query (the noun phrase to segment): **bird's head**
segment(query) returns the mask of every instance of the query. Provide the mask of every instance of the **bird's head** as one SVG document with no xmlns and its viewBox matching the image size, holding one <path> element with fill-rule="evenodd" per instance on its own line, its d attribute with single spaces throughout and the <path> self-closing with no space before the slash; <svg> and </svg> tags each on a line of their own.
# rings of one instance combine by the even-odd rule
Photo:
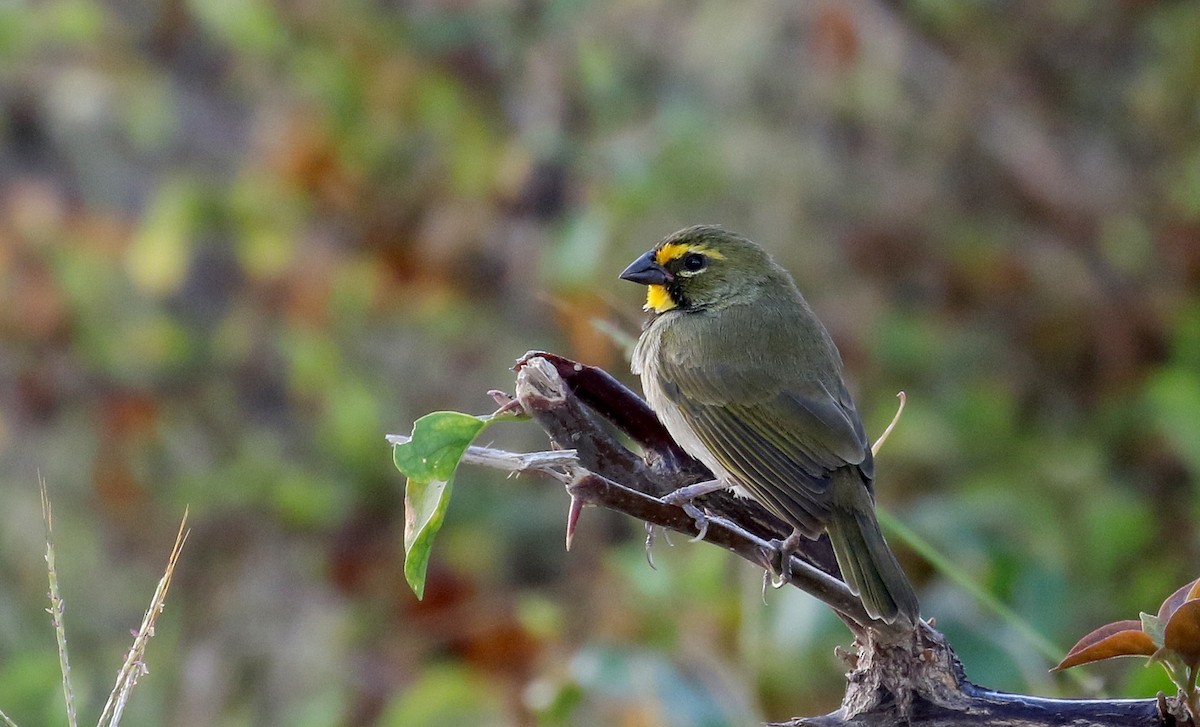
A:
<svg viewBox="0 0 1200 727">
<path fill-rule="evenodd" d="M 763 285 L 787 276 L 761 247 L 744 237 L 715 226 L 701 225 L 683 229 L 669 236 L 629 265 L 620 278 L 648 286 L 645 309 L 658 314 L 677 309 L 694 310 L 724 306 L 755 297 Z"/>
</svg>

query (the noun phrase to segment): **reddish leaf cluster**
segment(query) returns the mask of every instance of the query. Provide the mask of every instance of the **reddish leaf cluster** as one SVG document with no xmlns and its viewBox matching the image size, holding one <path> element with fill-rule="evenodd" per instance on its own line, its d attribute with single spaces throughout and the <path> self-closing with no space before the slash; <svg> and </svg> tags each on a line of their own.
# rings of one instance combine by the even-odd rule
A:
<svg viewBox="0 0 1200 727">
<path fill-rule="evenodd" d="M 1175 675 L 1170 667 L 1176 664 L 1184 666 L 1192 676 L 1200 663 L 1200 578 L 1180 588 L 1164 601 L 1156 615 L 1143 613 L 1140 620 L 1124 620 L 1111 623 L 1096 629 L 1079 640 L 1054 670 L 1061 670 L 1080 665 L 1123 656 L 1143 656 L 1165 663 L 1174 680 Z M 1189 689 L 1191 685 L 1178 684 L 1181 689 Z"/>
</svg>

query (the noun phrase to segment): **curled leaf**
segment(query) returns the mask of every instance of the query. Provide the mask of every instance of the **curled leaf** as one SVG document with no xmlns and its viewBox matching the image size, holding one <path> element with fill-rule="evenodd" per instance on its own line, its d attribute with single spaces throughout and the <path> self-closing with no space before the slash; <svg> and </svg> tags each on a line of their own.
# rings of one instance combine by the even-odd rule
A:
<svg viewBox="0 0 1200 727">
<path fill-rule="evenodd" d="M 1072 648 L 1065 657 L 1052 671 L 1058 671 L 1084 664 L 1122 656 L 1151 656 L 1156 652 L 1156 646 L 1149 636 L 1143 631 L 1141 622 L 1134 620 L 1124 620 L 1105 625 L 1084 636 Z"/>
<path fill-rule="evenodd" d="M 393 452 L 394 462 L 398 469 L 411 479 L 424 480 L 447 480 L 452 476 L 460 458 L 472 441 L 491 420 L 458 412 L 442 411 L 428 414 L 418 419 L 414 424 L 411 441 L 396 445 Z"/>
<path fill-rule="evenodd" d="M 1174 611 L 1166 624 L 1164 635 L 1164 647 L 1178 654 L 1189 668 L 1194 669 L 1200 662 L 1200 599 L 1193 599 L 1184 602 Z"/>
<path fill-rule="evenodd" d="M 452 480 L 416 480 L 411 478 L 407 481 L 404 500 L 404 540 L 405 554 L 404 571 L 406 579 L 417 598 L 422 600 L 429 560 L 431 556 L 433 540 L 443 523 L 452 490 Z"/>
</svg>

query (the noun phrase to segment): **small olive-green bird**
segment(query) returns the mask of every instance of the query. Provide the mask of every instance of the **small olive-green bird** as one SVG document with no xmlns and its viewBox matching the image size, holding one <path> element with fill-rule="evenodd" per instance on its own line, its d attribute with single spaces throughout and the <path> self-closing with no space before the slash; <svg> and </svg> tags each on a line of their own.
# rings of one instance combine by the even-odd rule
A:
<svg viewBox="0 0 1200 727">
<path fill-rule="evenodd" d="M 920 607 L 911 585 L 885 541 L 874 513 L 872 452 L 861 421 L 842 378 L 842 362 L 835 345 L 798 290 L 791 276 L 754 242 L 715 226 L 696 226 L 675 232 L 632 263 L 619 277 L 648 286 L 646 309 L 653 314 L 633 351 L 633 373 L 640 375 L 648 402 L 677 443 L 711 470 L 721 485 L 751 497 L 795 528 L 783 547 L 785 561 L 803 536 L 814 538 L 827 531 L 844 578 L 872 618 L 916 624 Z"/>
</svg>

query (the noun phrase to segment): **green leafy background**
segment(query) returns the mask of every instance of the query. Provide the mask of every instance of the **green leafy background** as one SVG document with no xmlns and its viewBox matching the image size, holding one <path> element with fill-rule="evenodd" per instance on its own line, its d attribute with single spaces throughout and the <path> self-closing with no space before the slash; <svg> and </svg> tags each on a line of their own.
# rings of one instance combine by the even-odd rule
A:
<svg viewBox="0 0 1200 727">
<path fill-rule="evenodd" d="M 513 359 L 541 347 L 626 375 L 626 344 L 640 327 L 640 291 L 615 275 L 661 236 L 692 222 L 720 222 L 760 240 L 789 268 L 839 343 L 868 429 L 881 432 L 904 388 L 909 408 L 878 461 L 880 499 L 891 513 L 1049 640 L 1064 648 L 1098 625 L 1149 610 L 1200 571 L 1200 121 L 1200 6 L 1174 2 L 615 2 L 335 2 L 49 0 L 0 3 L 0 704 L 23 726 L 61 722 L 57 658 L 47 617 L 36 477 L 44 475 L 55 504 L 58 561 L 77 688 L 85 715 L 96 714 L 164 562 L 185 505 L 193 528 L 125 725 L 744 725 L 837 707 L 845 629 L 808 597 L 785 590 L 760 598 L 760 574 L 714 547 L 658 543 L 656 572 L 646 567 L 640 527 L 617 515 L 586 511 L 570 555 L 561 548 L 567 499 L 557 483 L 461 468 L 419 602 L 403 577 L 403 480 L 384 440 L 432 410 L 490 411 L 489 388 L 511 389 Z M 1153 670 L 1101 664 L 1087 685 L 1046 671 L 1053 661 L 911 549 L 900 549 L 924 601 L 979 683 L 1049 695 L 1151 695 L 1168 685 Z M 532 423 L 491 427 L 480 440 L 519 450 L 546 446 Z"/>
</svg>

